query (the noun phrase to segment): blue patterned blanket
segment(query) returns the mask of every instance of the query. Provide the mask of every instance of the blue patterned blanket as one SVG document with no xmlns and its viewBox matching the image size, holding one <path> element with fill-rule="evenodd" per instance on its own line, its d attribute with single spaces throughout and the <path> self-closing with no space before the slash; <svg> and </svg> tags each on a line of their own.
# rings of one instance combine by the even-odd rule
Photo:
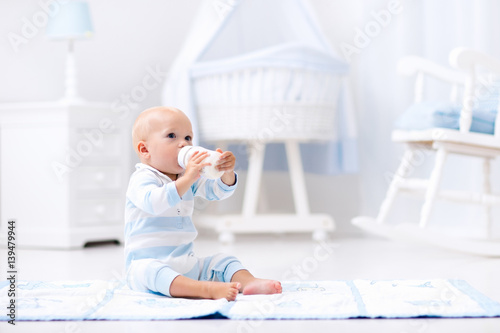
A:
<svg viewBox="0 0 500 333">
<path fill-rule="evenodd" d="M 75 320 L 165 320 L 199 318 L 260 319 L 332 319 L 365 318 L 455 317 L 500 317 L 500 304 L 483 295 L 462 280 L 430 279 L 432 280 L 396 280 L 386 281 L 356 280 L 283 282 L 283 293 L 278 295 L 238 295 L 236 301 L 177 299 L 132 291 L 121 281 L 61 281 L 53 282 L 31 281 L 18 281 L 16 288 L 16 320 L 26 321 Z M 1 320 L 5 321 L 10 320 L 6 308 L 12 298 L 8 296 L 9 282 L 4 280 L 0 285 Z"/>
</svg>

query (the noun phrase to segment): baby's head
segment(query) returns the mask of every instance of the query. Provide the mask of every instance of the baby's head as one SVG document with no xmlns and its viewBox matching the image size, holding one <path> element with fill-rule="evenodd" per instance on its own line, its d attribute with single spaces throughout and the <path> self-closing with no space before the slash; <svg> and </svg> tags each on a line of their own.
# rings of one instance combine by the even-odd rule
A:
<svg viewBox="0 0 500 333">
<path fill-rule="evenodd" d="M 133 146 L 141 162 L 154 168 L 172 178 L 184 170 L 177 164 L 177 155 L 181 148 L 187 145 L 192 145 L 192 141 L 193 135 L 191 123 L 187 116 L 181 111 L 175 108 L 159 106 L 148 109 L 142 112 L 137 118 L 133 126 L 132 132 Z"/>
</svg>

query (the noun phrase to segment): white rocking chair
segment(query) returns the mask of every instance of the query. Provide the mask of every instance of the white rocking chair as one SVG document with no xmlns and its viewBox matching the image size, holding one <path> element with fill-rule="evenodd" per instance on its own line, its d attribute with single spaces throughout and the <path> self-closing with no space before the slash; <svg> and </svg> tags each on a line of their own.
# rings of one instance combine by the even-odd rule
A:
<svg viewBox="0 0 500 333">
<path fill-rule="evenodd" d="M 359 216 L 351 220 L 353 224 L 369 232 L 394 239 L 413 241 L 469 253 L 486 256 L 500 256 L 500 241 L 493 240 L 492 235 L 491 206 L 500 204 L 500 196 L 491 194 L 490 173 L 490 161 L 500 155 L 500 112 L 498 112 L 498 100 L 496 101 L 493 134 L 471 132 L 474 105 L 493 77 L 500 77 L 500 61 L 480 52 L 459 48 L 450 53 L 450 64 L 459 71 L 448 69 L 418 57 L 403 58 L 398 65 L 399 72 L 404 75 L 416 75 L 415 94 L 415 103 L 423 102 L 424 76 L 428 75 L 452 84 L 451 102 L 459 102 L 459 92 L 463 86 L 463 92 L 458 129 L 441 128 L 437 127 L 417 130 L 395 130 L 392 134 L 392 141 L 404 143 L 408 146 L 400 165 L 395 174 L 376 218 Z M 476 240 L 453 237 L 427 229 L 430 214 L 437 199 L 443 199 L 466 204 L 478 204 L 484 206 L 486 221 L 485 238 Z M 441 190 L 440 184 L 447 157 L 451 154 L 457 154 L 483 159 L 483 193 L 461 191 Z M 396 197 L 401 192 L 423 195 L 424 202 L 420 212 L 419 223 L 401 223 L 396 225 L 387 223 L 387 218 Z M 416 153 L 424 149 L 436 151 L 435 163 L 429 179 L 408 178 L 408 172 Z"/>
</svg>

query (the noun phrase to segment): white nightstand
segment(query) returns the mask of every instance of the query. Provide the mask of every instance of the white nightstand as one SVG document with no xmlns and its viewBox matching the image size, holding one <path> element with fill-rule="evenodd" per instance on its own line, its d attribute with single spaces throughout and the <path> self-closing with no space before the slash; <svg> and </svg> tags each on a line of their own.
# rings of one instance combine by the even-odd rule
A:
<svg viewBox="0 0 500 333">
<path fill-rule="evenodd" d="M 28 104 L 0 104 L 0 217 L 2 241 L 4 245 L 8 219 L 16 219 L 16 243 L 20 246 L 56 248 L 75 248 L 84 246 L 87 242 L 110 241 L 123 241 L 124 225 L 123 218 L 125 195 L 130 170 L 128 153 L 130 127 L 128 121 L 119 121 L 120 115 L 113 111 L 109 104 L 89 103 L 70 105 L 59 103 L 32 103 Z"/>
</svg>

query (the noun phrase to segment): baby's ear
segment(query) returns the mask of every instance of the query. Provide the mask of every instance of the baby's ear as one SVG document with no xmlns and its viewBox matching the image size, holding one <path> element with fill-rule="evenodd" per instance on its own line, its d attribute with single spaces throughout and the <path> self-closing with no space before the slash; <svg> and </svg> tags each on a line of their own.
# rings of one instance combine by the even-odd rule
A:
<svg viewBox="0 0 500 333">
<path fill-rule="evenodd" d="M 149 152 L 146 145 L 144 141 L 140 141 L 137 145 L 137 149 L 139 156 L 146 159 L 150 157 Z"/>
</svg>

